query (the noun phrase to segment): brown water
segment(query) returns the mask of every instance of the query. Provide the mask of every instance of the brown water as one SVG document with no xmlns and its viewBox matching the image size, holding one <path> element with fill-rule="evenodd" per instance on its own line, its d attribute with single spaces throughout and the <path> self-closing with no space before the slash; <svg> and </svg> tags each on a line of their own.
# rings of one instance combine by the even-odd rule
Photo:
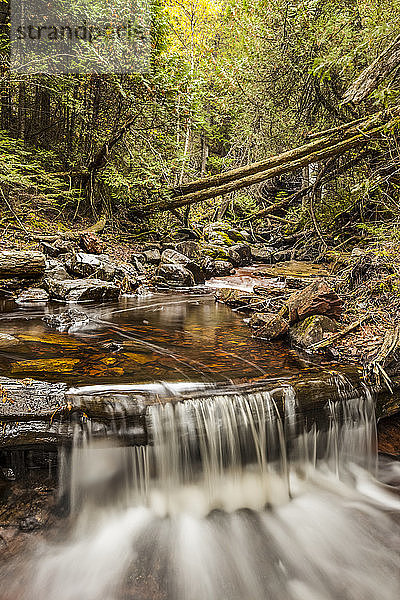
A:
<svg viewBox="0 0 400 600">
<path fill-rule="evenodd" d="M 213 293 L 169 294 L 123 297 L 118 303 L 66 305 L 54 303 L 50 305 L 18 307 L 12 302 L 0 303 L 0 331 L 17 337 L 22 344 L 0 353 L 0 370 L 5 376 L 67 382 L 76 384 L 111 383 L 140 383 L 159 381 L 234 381 L 277 376 L 284 378 L 299 373 L 306 364 L 282 344 L 268 344 L 253 338 L 251 330 L 243 324 L 244 314 L 236 312 L 222 304 L 215 302 Z M 67 332 L 61 333 L 45 324 L 42 319 L 46 314 L 56 314 L 72 307 L 84 312 L 89 318 L 89 322 Z"/>
</svg>

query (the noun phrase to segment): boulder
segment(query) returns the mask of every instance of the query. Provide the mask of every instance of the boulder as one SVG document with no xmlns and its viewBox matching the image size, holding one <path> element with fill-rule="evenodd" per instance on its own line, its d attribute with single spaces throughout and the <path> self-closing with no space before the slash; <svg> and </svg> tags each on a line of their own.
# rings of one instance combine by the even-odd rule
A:
<svg viewBox="0 0 400 600">
<path fill-rule="evenodd" d="M 68 309 L 58 314 L 53 314 L 45 315 L 42 320 L 50 327 L 62 332 L 72 331 L 81 328 L 85 324 L 89 322 L 89 317 L 84 313 L 75 309 Z"/>
<path fill-rule="evenodd" d="M 287 302 L 287 306 L 289 313 L 289 320 L 291 324 L 306 319 L 307 317 L 319 314 L 322 315 L 327 315 L 334 318 L 339 318 L 342 311 L 342 301 L 332 289 L 328 285 L 324 280 L 317 280 L 303 289 L 291 295 Z"/>
<path fill-rule="evenodd" d="M 112 283 L 96 279 L 57 280 L 48 278 L 46 282 L 50 297 L 55 299 L 62 300 L 67 302 L 100 301 L 117 300 L 120 294 L 120 289 Z"/>
<path fill-rule="evenodd" d="M 65 268 L 63 264 L 59 261 L 55 259 L 46 259 L 46 264 L 44 276 L 46 282 L 46 278 L 49 278 L 61 280 L 69 279 L 70 277 Z"/>
<path fill-rule="evenodd" d="M 51 243 L 45 242 L 41 242 L 40 247 L 42 251 L 45 255 L 50 257 L 55 258 L 59 256 L 67 254 L 74 251 L 78 249 L 77 243 L 71 240 L 65 240 L 59 239 Z"/>
<path fill-rule="evenodd" d="M 302 322 L 292 325 L 290 329 L 290 338 L 293 345 L 306 348 L 323 340 L 325 333 L 335 333 L 338 329 L 337 323 L 325 315 L 313 315 L 303 320 Z"/>
<path fill-rule="evenodd" d="M 278 339 L 284 337 L 288 333 L 289 329 L 289 323 L 283 318 L 278 315 L 274 314 L 263 313 L 263 320 L 262 318 L 263 325 L 257 329 L 254 335 L 258 338 L 263 339 L 270 341 Z"/>
<path fill-rule="evenodd" d="M 251 264 L 252 260 L 251 250 L 249 244 L 237 244 L 228 248 L 227 252 L 231 262 L 235 266 L 246 266 Z"/>
<path fill-rule="evenodd" d="M 30 303 L 35 302 L 47 302 L 49 299 L 49 295 L 45 289 L 39 288 L 30 288 L 25 290 L 17 297 L 16 302 L 18 304 Z"/>
<path fill-rule="evenodd" d="M 273 254 L 273 258 L 272 262 L 277 263 L 283 262 L 290 261 L 294 259 L 298 256 L 298 252 L 292 248 L 287 248 L 289 249 L 278 250 L 280 251 L 275 251 Z"/>
<path fill-rule="evenodd" d="M 201 247 L 199 243 L 195 241 L 184 241 L 176 244 L 176 250 L 180 253 L 195 261 L 199 259 L 202 253 Z"/>
<path fill-rule="evenodd" d="M 45 269 L 45 256 L 42 252 L 34 251 L 17 251 L 11 250 L 0 252 L 0 278 L 12 278 L 16 277 L 37 278 L 43 276 Z"/>
<path fill-rule="evenodd" d="M 177 264 L 161 263 L 157 271 L 157 277 L 159 282 L 164 282 L 173 287 L 189 287 L 195 284 L 193 276 L 191 272 L 181 264 Z"/>
<path fill-rule="evenodd" d="M 141 254 L 144 258 L 145 262 L 150 264 L 157 265 L 160 263 L 161 258 L 161 254 L 159 248 L 156 247 L 145 250 L 141 252 Z"/>
<path fill-rule="evenodd" d="M 0 351 L 2 351 L 7 350 L 16 346 L 20 344 L 20 343 L 19 339 L 9 334 L 1 333 L 0 334 Z"/>
<path fill-rule="evenodd" d="M 201 264 L 203 272 L 207 280 L 216 277 L 222 277 L 230 275 L 235 273 L 235 270 L 233 266 L 230 262 L 221 260 L 215 260 L 210 257 L 207 257 L 203 259 Z"/>
<path fill-rule="evenodd" d="M 167 249 L 162 252 L 161 259 L 162 264 L 182 265 L 183 266 L 192 273 L 194 280 L 195 284 L 204 284 L 205 280 L 204 274 L 199 264 L 193 261 L 188 257 L 175 250 L 171 249 Z"/>
<path fill-rule="evenodd" d="M 104 244 L 102 240 L 101 240 L 99 236 L 92 232 L 85 232 L 80 235 L 79 241 L 79 245 L 85 252 L 93 254 L 101 254 L 104 250 Z"/>
<path fill-rule="evenodd" d="M 271 317 L 271 313 L 269 313 L 255 312 L 251 317 L 249 321 L 249 326 L 255 329 L 262 327 L 264 325 L 270 321 Z"/>
<path fill-rule="evenodd" d="M 273 261 L 273 256 L 275 249 L 269 246 L 250 246 L 251 258 L 253 263 L 264 263 L 271 264 Z"/>
<path fill-rule="evenodd" d="M 114 279 L 116 266 L 110 259 L 108 255 L 99 255 L 80 252 L 76 252 L 76 253 L 69 255 L 65 262 L 65 267 L 70 274 L 79 277 L 86 277 L 94 275 L 99 279 L 106 281 L 111 281 Z"/>
</svg>

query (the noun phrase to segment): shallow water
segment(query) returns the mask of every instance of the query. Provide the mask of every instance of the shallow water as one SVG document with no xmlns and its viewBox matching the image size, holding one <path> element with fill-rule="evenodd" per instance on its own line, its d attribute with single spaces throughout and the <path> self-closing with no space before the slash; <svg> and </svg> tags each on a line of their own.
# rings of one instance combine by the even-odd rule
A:
<svg viewBox="0 0 400 600">
<path fill-rule="evenodd" d="M 7 376 L 71 382 L 75 385 L 89 383 L 129 383 L 163 381 L 236 381 L 254 378 L 292 375 L 300 372 L 305 364 L 293 352 L 278 344 L 267 344 L 252 338 L 251 331 L 242 323 L 245 315 L 233 311 L 221 303 L 216 303 L 211 293 L 194 294 L 154 294 L 147 296 L 125 296 L 118 303 L 95 305 L 91 304 L 65 305 L 56 304 L 39 306 L 16 307 L 13 303 L 0 303 L 0 330 L 19 337 L 22 345 L 0 353 L 0 370 Z M 89 316 L 89 322 L 64 334 L 50 328 L 41 320 L 45 314 L 56 314 L 73 307 Z"/>
</svg>

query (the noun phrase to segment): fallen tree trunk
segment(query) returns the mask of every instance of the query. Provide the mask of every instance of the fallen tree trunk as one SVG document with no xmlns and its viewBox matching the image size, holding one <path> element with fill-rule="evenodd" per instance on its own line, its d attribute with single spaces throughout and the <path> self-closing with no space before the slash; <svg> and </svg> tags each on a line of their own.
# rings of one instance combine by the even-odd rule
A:
<svg viewBox="0 0 400 600">
<path fill-rule="evenodd" d="M 245 168 L 247 173 L 250 168 L 257 171 L 251 175 L 243 176 L 244 169 L 235 170 L 222 175 L 229 178 L 229 182 L 215 187 L 202 187 L 198 191 L 168 199 L 150 203 L 141 207 L 137 211 L 142 215 L 158 211 L 170 210 L 189 205 L 245 188 L 282 174 L 297 170 L 311 163 L 318 162 L 343 153 L 351 149 L 364 145 L 377 138 L 386 124 L 362 130 L 357 134 L 340 142 L 332 142 L 332 138 L 322 144 L 322 149 L 318 142 L 297 148 L 272 158 L 262 164 L 268 164 L 270 168 L 255 166 L 262 163 L 256 163 Z M 391 120 L 390 125 L 397 125 L 398 118 Z M 198 181 L 196 185 L 201 185 Z"/>
<path fill-rule="evenodd" d="M 254 174 L 259 173 L 286 163 L 293 159 L 297 159 L 333 145 L 341 141 L 345 138 L 350 138 L 362 131 L 366 132 L 376 126 L 382 118 L 382 114 L 379 113 L 373 116 L 348 123 L 347 131 L 343 131 L 344 126 L 320 132 L 320 135 L 312 134 L 312 138 L 318 138 L 301 146 L 257 162 L 216 175 L 199 179 L 187 184 L 176 187 L 169 192 L 172 197 L 183 196 L 198 191 L 218 187 L 222 185 Z"/>
<path fill-rule="evenodd" d="M 45 257 L 43 253 L 35 251 L 12 251 L 14 250 L 0 252 L 0 278 L 11 278 L 15 277 L 34 278 L 40 277 L 44 273 L 45 267 Z"/>
<path fill-rule="evenodd" d="M 400 35 L 398 35 L 391 45 L 384 50 L 360 75 L 347 90 L 343 96 L 343 100 L 346 104 L 352 102 L 358 104 L 377 88 L 377 87 L 396 67 L 400 65 Z"/>
<path fill-rule="evenodd" d="M 84 230 L 77 231 L 73 231 L 59 232 L 56 234 L 46 235 L 30 234 L 31 238 L 38 241 L 43 241 L 50 242 L 59 239 L 71 240 L 78 239 L 82 236 L 89 233 L 100 233 L 105 227 L 107 221 L 105 216 L 103 215 L 95 224 Z"/>
</svg>

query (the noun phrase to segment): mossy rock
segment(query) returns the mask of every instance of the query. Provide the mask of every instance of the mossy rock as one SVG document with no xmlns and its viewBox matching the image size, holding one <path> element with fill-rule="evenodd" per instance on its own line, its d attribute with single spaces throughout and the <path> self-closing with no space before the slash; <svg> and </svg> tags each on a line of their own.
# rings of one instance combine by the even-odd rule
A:
<svg viewBox="0 0 400 600">
<path fill-rule="evenodd" d="M 290 329 L 290 338 L 293 345 L 300 347 L 307 348 L 323 340 L 325 336 L 325 333 L 335 333 L 338 329 L 337 323 L 325 315 L 313 315 L 294 325 Z"/>
</svg>

